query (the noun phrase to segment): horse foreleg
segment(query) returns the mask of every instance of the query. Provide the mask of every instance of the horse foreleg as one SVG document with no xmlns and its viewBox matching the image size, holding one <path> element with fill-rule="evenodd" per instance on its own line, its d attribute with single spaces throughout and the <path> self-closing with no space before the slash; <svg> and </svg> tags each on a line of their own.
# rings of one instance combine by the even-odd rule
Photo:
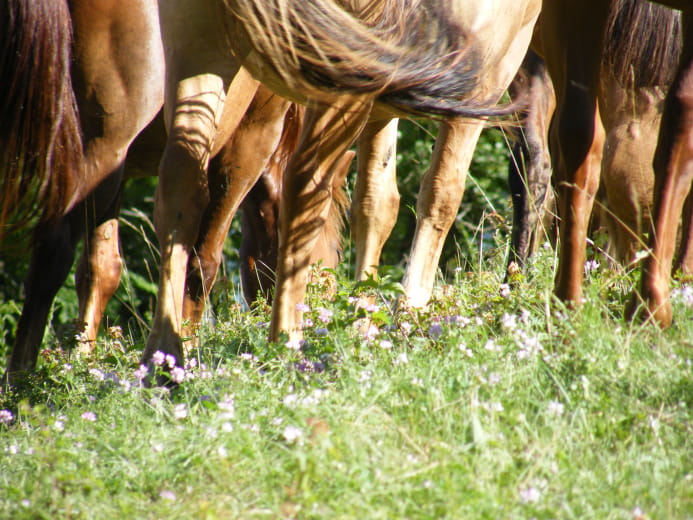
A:
<svg viewBox="0 0 693 520">
<path fill-rule="evenodd" d="M 203 215 L 195 250 L 189 261 L 183 316 L 191 328 L 186 334 L 189 338 L 201 321 L 206 299 L 215 281 L 221 259 L 221 250 L 232 220 L 240 204 L 257 181 L 280 139 L 284 125 L 284 118 L 290 102 L 261 87 L 232 138 L 227 142 L 217 158 L 211 162 L 208 177 L 210 201 Z M 281 171 L 278 178 L 273 180 L 281 182 Z"/>
<path fill-rule="evenodd" d="M 417 204 L 417 223 L 408 266 L 403 281 L 406 303 L 411 306 L 419 307 L 426 305 L 431 295 L 440 257 L 446 236 L 455 219 L 463 196 L 466 177 L 476 144 L 483 127 L 483 122 L 476 120 L 459 119 L 453 121 L 441 123 L 438 137 L 434 149 L 430 167 L 422 179 Z"/>
<path fill-rule="evenodd" d="M 654 230 L 649 239 L 650 255 L 643 261 L 640 296 L 645 303 L 648 316 L 665 328 L 672 322 L 672 315 L 669 293 L 670 276 L 676 243 L 676 236 L 685 200 L 690 191 L 693 178 L 693 20 L 689 19 L 689 23 L 685 25 L 684 48 L 681 68 L 667 96 L 660 131 L 660 135 L 654 161 L 655 177 L 655 189 Z M 634 298 L 628 311 L 630 315 L 636 310 Z"/>
<path fill-rule="evenodd" d="M 359 134 L 368 119 L 372 101 L 346 96 L 337 99 L 332 105 L 328 106 L 312 103 L 308 105 L 298 147 L 289 164 L 284 180 L 280 210 L 280 238 L 276 288 L 270 330 L 270 341 L 278 341 L 280 332 L 286 332 L 294 339 L 300 338 L 301 311 L 296 306 L 304 300 L 305 295 L 310 255 L 316 243 L 319 233 L 327 218 L 331 201 L 333 169 Z"/>
<path fill-rule="evenodd" d="M 197 238 L 203 213 L 209 201 L 206 172 L 215 137 L 222 145 L 229 136 L 218 133 L 223 118 L 228 129 L 235 129 L 255 94 L 257 83 L 242 69 L 236 69 L 236 74 L 227 70 L 228 76 L 206 73 L 176 81 L 175 99 L 170 107 L 170 89 L 167 85 L 166 108 L 169 124 L 169 136 L 160 167 L 159 182 L 155 195 L 154 221 L 160 246 L 160 275 L 158 297 L 154 321 L 142 359 L 147 364 L 157 350 L 174 356 L 178 364 L 182 363 L 183 357 L 181 336 L 187 265 Z M 233 77 L 230 89 L 240 94 L 226 99 L 225 77 Z"/>
<path fill-rule="evenodd" d="M 396 222 L 400 199 L 397 186 L 396 169 L 396 148 L 398 119 L 392 119 L 388 121 L 375 121 L 366 125 L 358 140 L 358 152 L 357 156 L 358 168 L 351 209 L 351 235 L 355 246 L 356 254 L 355 276 L 357 280 L 363 280 L 370 274 L 376 273 L 383 247 Z"/>
</svg>

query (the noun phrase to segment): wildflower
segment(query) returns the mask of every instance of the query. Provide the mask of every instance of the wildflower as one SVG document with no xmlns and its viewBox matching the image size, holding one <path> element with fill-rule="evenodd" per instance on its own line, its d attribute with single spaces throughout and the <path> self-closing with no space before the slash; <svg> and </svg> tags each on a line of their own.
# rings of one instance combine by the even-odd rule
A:
<svg viewBox="0 0 693 520">
<path fill-rule="evenodd" d="M 105 374 L 100 370 L 96 368 L 93 368 L 89 370 L 89 374 L 95 379 L 98 381 L 104 381 L 105 377 Z"/>
<path fill-rule="evenodd" d="M 165 357 L 165 362 L 169 369 L 173 369 L 176 365 L 176 359 L 174 356 L 170 354 L 166 354 Z"/>
<path fill-rule="evenodd" d="M 600 266 L 599 262 L 595 260 L 589 260 L 585 262 L 584 268 L 585 274 L 588 274 L 592 272 L 592 271 L 596 271 Z"/>
<path fill-rule="evenodd" d="M 677 303 L 681 303 L 687 307 L 693 307 L 693 286 L 684 286 L 673 289 L 671 293 L 671 300 Z"/>
<path fill-rule="evenodd" d="M 82 419 L 90 422 L 94 422 L 97 420 L 96 415 L 94 412 L 89 411 L 85 412 L 81 415 Z"/>
<path fill-rule="evenodd" d="M 513 314 L 504 313 L 502 319 L 502 325 L 504 328 L 512 331 L 513 330 L 517 327 L 517 317 Z"/>
<path fill-rule="evenodd" d="M 293 426 L 287 426 L 283 432 L 283 436 L 286 441 L 290 443 L 294 443 L 300 440 L 303 436 L 303 432 L 300 428 Z"/>
<path fill-rule="evenodd" d="M 159 493 L 160 498 L 164 500 L 171 501 L 175 501 L 176 499 L 176 495 L 172 491 L 164 490 Z"/>
<path fill-rule="evenodd" d="M 300 350 L 303 343 L 303 340 L 290 340 L 285 343 L 286 347 L 291 350 L 298 351 Z"/>
<path fill-rule="evenodd" d="M 493 339 L 488 339 L 484 346 L 484 349 L 491 352 L 500 350 L 499 346 L 497 345 Z"/>
<path fill-rule="evenodd" d="M 22 506 L 26 508 L 30 507 L 31 504 L 30 500 L 26 499 L 24 499 L 20 502 Z"/>
<path fill-rule="evenodd" d="M 428 330 L 428 334 L 431 339 L 438 339 L 443 333 L 443 329 L 440 323 L 434 323 L 432 324 L 431 324 Z"/>
<path fill-rule="evenodd" d="M 374 304 L 369 304 L 364 307 L 364 308 L 367 312 L 372 313 L 377 312 L 379 309 L 378 305 Z"/>
<path fill-rule="evenodd" d="M 498 384 L 501 380 L 501 376 L 499 374 L 495 373 L 491 373 L 488 377 L 488 382 L 490 385 L 494 385 Z"/>
<path fill-rule="evenodd" d="M 241 353 L 239 357 L 243 360 L 245 361 L 254 362 L 258 360 L 258 358 L 251 353 Z"/>
<path fill-rule="evenodd" d="M 313 327 L 313 323 L 312 319 L 308 318 L 304 318 L 302 324 L 302 328 L 309 328 Z"/>
<path fill-rule="evenodd" d="M 505 283 L 501 283 L 499 287 L 499 293 L 502 298 L 508 298 L 510 295 L 510 288 L 509 284 Z"/>
<path fill-rule="evenodd" d="M 564 404 L 558 401 L 550 401 L 548 404 L 547 408 L 547 412 L 551 415 L 558 416 L 562 415 L 564 411 Z"/>
<path fill-rule="evenodd" d="M 398 365 L 403 364 L 407 364 L 409 361 L 408 357 L 406 353 L 403 352 L 398 355 L 394 361 L 394 364 Z"/>
<path fill-rule="evenodd" d="M 374 324 L 370 324 L 364 335 L 365 339 L 371 341 L 369 340 L 374 340 L 378 335 L 380 332 L 379 328 L 375 325 Z"/>
<path fill-rule="evenodd" d="M 235 400 L 233 395 L 226 394 L 223 398 L 218 404 L 218 407 L 220 411 L 219 417 L 222 419 L 233 419 L 235 416 Z"/>
<path fill-rule="evenodd" d="M 148 371 L 147 367 L 144 365 L 140 365 L 138 369 L 135 370 L 133 376 L 134 374 L 135 379 L 139 381 L 143 380 L 147 375 Z"/>
<path fill-rule="evenodd" d="M 329 333 L 328 329 L 324 327 L 319 327 L 314 330 L 315 335 L 318 336 L 327 336 Z"/>
<path fill-rule="evenodd" d="M 473 351 L 469 348 L 467 347 L 466 343 L 463 342 L 458 345 L 458 348 L 466 357 L 471 358 L 473 355 Z"/>
<path fill-rule="evenodd" d="M 217 454 L 222 458 L 226 458 L 228 457 L 228 453 L 224 445 L 217 447 Z"/>
<path fill-rule="evenodd" d="M 319 313 L 318 318 L 321 322 L 326 324 L 330 322 L 333 316 L 333 312 L 330 310 L 321 307 L 318 309 Z"/>
<path fill-rule="evenodd" d="M 178 420 L 184 419 L 187 418 L 188 414 L 187 408 L 185 403 L 179 403 L 181 404 L 176 404 L 174 407 L 174 418 Z"/>
<path fill-rule="evenodd" d="M 233 430 L 234 429 L 232 423 L 228 422 L 224 422 L 221 426 L 221 431 L 225 433 L 231 433 Z"/>
<path fill-rule="evenodd" d="M 157 366 L 161 366 L 164 364 L 166 355 L 162 352 L 157 350 L 152 356 L 151 360 L 154 365 Z"/>
<path fill-rule="evenodd" d="M 400 329 L 404 335 L 408 335 L 411 333 L 412 327 L 410 323 L 408 322 L 402 322 L 400 325 Z"/>
<path fill-rule="evenodd" d="M 156 453 L 160 453 L 163 451 L 164 447 L 163 443 L 153 443 L 152 446 L 152 450 Z"/>
<path fill-rule="evenodd" d="M 393 347 L 393 343 L 391 341 L 387 340 L 381 340 L 379 344 L 380 348 L 387 350 L 391 349 Z"/>
<path fill-rule="evenodd" d="M 645 515 L 642 509 L 641 508 L 636 506 L 633 510 L 632 513 L 634 520 L 645 520 Z"/>
<path fill-rule="evenodd" d="M 297 304 L 296 305 L 296 310 L 300 312 L 307 312 L 311 309 L 310 308 L 307 304 L 303 303 L 299 303 Z"/>
<path fill-rule="evenodd" d="M 185 378 L 186 374 L 185 370 L 183 368 L 179 367 L 175 367 L 171 369 L 170 375 L 171 379 L 174 383 L 179 384 L 183 382 Z"/>
<path fill-rule="evenodd" d="M 485 406 L 487 410 L 487 411 L 492 412 L 499 413 L 505 410 L 502 404 L 503 403 L 497 402 L 492 402 L 494 403 L 490 403 Z"/>
<path fill-rule="evenodd" d="M 11 423 L 14 419 L 14 417 L 13 413 L 9 410 L 4 409 L 6 410 L 0 410 L 0 424 L 7 424 Z"/>
<path fill-rule="evenodd" d="M 519 492 L 521 502 L 525 504 L 538 502 L 541 498 L 541 494 L 540 490 L 533 486 L 529 486 L 529 487 L 521 489 Z"/>
<path fill-rule="evenodd" d="M 58 419 L 54 421 L 53 425 L 53 429 L 58 432 L 63 432 L 64 430 L 64 423 L 62 420 Z"/>
</svg>

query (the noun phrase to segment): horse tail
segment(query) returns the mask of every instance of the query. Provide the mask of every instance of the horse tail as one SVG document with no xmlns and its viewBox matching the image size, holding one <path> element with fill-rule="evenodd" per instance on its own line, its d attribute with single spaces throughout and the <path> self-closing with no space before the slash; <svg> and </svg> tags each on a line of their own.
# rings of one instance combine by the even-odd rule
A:
<svg viewBox="0 0 693 520">
<path fill-rule="evenodd" d="M 63 213 L 73 194 L 75 175 L 81 170 L 82 146 L 78 116 L 70 74 L 72 24 L 66 0 L 0 0 L 0 122 L 0 234 L 0 238 L 9 231 L 25 228 L 37 215 L 44 221 Z"/>
<path fill-rule="evenodd" d="M 646 0 L 620 0 L 613 3 L 607 23 L 603 59 L 603 65 L 612 72 L 616 80 L 623 86 L 636 88 L 668 85 L 672 82 L 678 63 L 682 45 L 681 20 L 680 12 Z"/>
<path fill-rule="evenodd" d="M 374 95 L 380 101 L 404 113 L 425 115 L 478 117 L 508 114 L 518 107 L 497 107 L 493 101 L 476 99 L 472 94 L 477 86 L 481 59 L 469 44 L 470 37 L 455 21 L 449 3 L 436 0 L 381 0 L 360 3 L 367 6 L 356 8 L 354 1 L 316 0 L 224 0 L 226 11 L 230 16 L 227 29 L 230 40 L 247 39 L 254 49 L 253 59 L 261 60 L 263 68 L 273 71 L 290 89 L 315 98 L 328 100 L 329 93 L 361 93 Z"/>
</svg>

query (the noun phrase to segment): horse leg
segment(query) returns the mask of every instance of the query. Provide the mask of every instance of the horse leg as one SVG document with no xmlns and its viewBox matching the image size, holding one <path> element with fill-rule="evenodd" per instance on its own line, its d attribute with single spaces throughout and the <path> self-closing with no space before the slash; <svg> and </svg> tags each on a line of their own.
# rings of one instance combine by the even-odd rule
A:
<svg viewBox="0 0 693 520">
<path fill-rule="evenodd" d="M 203 215 L 195 250 L 189 261 L 183 312 L 183 318 L 188 321 L 190 329 L 185 335 L 190 337 L 201 321 L 206 299 L 214 284 L 221 260 L 221 250 L 233 217 L 240 204 L 261 175 L 270 156 L 277 146 L 284 126 L 284 118 L 290 102 L 261 87 L 231 139 L 226 144 L 216 159 L 210 162 L 208 177 L 210 201 Z"/>
<path fill-rule="evenodd" d="M 79 313 L 78 322 L 84 326 L 80 338 L 79 353 L 88 353 L 93 350 L 103 315 L 107 304 L 119 286 L 123 262 L 119 244 L 119 232 L 118 216 L 122 191 L 122 182 L 118 195 L 100 221 L 90 232 L 85 240 L 83 253 L 75 274 L 75 282 L 79 305 Z"/>
<path fill-rule="evenodd" d="M 84 207 L 81 203 L 67 215 L 51 225 L 42 226 L 36 229 L 33 236 L 33 247 L 30 265 L 25 284 L 25 299 L 13 347 L 6 370 L 5 379 L 11 383 L 14 379 L 20 379 L 22 373 L 34 369 L 53 301 L 58 291 L 67 277 L 74 260 L 75 248 L 82 232 L 79 228 L 79 223 L 82 219 L 76 216 L 84 213 Z"/>
<path fill-rule="evenodd" d="M 522 64 L 521 73 L 517 75 L 509 89 L 511 97 L 515 98 L 526 89 L 525 82 L 528 82 L 528 105 L 520 126 L 507 129 L 511 134 L 512 148 L 508 176 L 508 182 L 513 204 L 513 219 L 511 239 L 506 274 L 516 268 L 524 268 L 525 263 L 536 248 L 541 236 L 547 233 L 539 227 L 544 224 L 547 199 L 547 194 L 550 190 L 551 168 L 548 140 L 548 128 L 555 106 L 553 88 L 543 60 L 530 49 Z"/>
<path fill-rule="evenodd" d="M 357 280 L 362 280 L 377 272 L 382 249 L 396 222 L 400 199 L 397 187 L 396 168 L 397 119 L 368 122 L 358 139 L 358 152 L 357 157 L 358 169 L 351 209 L 351 234 L 356 250 L 355 276 Z"/>
<path fill-rule="evenodd" d="M 679 270 L 685 276 L 689 276 L 693 275 L 693 191 L 690 191 L 685 203 L 681 228 L 681 241 L 677 253 L 677 257 L 674 263 L 673 273 Z"/>
<path fill-rule="evenodd" d="M 604 131 L 601 124 L 596 100 L 598 91 L 600 60 L 605 22 L 608 14 L 608 2 L 595 1 L 588 4 L 581 2 L 556 2 L 545 4 L 542 13 L 542 35 L 544 56 L 557 93 L 557 109 L 553 129 L 557 134 L 560 158 L 554 168 L 559 178 L 560 253 L 555 289 L 557 296 L 572 305 L 580 305 L 582 298 L 582 282 L 586 251 L 586 236 L 594 198 L 599 182 L 601 155 L 604 139 Z"/>
<path fill-rule="evenodd" d="M 403 281 L 405 296 L 407 305 L 418 307 L 426 305 L 431 295 L 439 260 L 446 236 L 455 219 L 463 196 L 466 177 L 476 144 L 483 127 L 483 122 L 476 120 L 459 119 L 441 123 L 438 137 L 434 149 L 430 167 L 422 179 L 417 204 L 417 223 L 408 266 Z"/>
<path fill-rule="evenodd" d="M 664 327 L 672 323 L 672 313 L 669 298 L 669 286 L 677 232 L 685 200 L 690 191 L 693 178 L 693 12 L 684 12 L 684 42 L 679 70 L 666 98 L 654 164 L 655 173 L 654 230 L 649 239 L 650 254 L 643 262 L 639 296 L 644 301 L 648 317 Z M 636 309 L 637 297 L 631 301 L 628 312 L 632 316 Z"/>
<path fill-rule="evenodd" d="M 329 211 L 331 200 L 333 169 L 359 134 L 368 119 L 372 102 L 361 98 L 342 96 L 329 106 L 312 103 L 308 105 L 298 147 L 291 160 L 284 179 L 280 212 L 280 239 L 276 287 L 269 341 L 278 341 L 280 332 L 287 332 L 293 340 L 300 338 L 301 311 L 296 306 L 303 301 L 305 295 L 310 255 Z"/>
<path fill-rule="evenodd" d="M 190 1 L 190 10 L 200 16 L 192 17 L 182 16 L 184 2 L 159 2 L 160 25 L 166 60 L 165 100 L 164 115 L 169 136 L 159 168 L 159 182 L 155 194 L 154 222 L 159 243 L 160 257 L 159 289 L 153 324 L 141 361 L 147 365 L 156 351 L 174 356 L 178 365 L 184 363 L 181 337 L 187 266 L 199 232 L 201 219 L 209 200 L 206 171 L 210 157 L 228 140 L 240 122 L 257 90 L 257 84 L 232 56 L 228 56 L 215 42 L 217 37 L 223 37 L 223 30 L 217 23 L 219 17 L 215 7 Z"/>
</svg>

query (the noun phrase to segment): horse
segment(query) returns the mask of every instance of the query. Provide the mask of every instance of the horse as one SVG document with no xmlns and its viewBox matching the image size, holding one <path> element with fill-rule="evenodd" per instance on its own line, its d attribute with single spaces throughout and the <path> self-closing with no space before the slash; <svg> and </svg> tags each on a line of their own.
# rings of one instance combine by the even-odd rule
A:
<svg viewBox="0 0 693 520">
<path fill-rule="evenodd" d="M 631 265 L 644 245 L 644 237 L 651 226 L 651 218 L 654 177 L 652 163 L 665 95 L 673 78 L 680 51 L 680 18 L 677 11 L 649 4 L 644 0 L 631 0 L 613 4 L 606 25 L 600 72 L 598 99 L 605 135 L 605 142 L 599 160 L 601 168 L 600 186 L 596 196 L 592 227 L 604 226 L 608 230 L 608 255 L 622 265 Z M 514 156 L 528 159 L 526 174 L 521 176 L 518 168 L 524 162 L 511 160 L 509 174 L 511 192 L 513 199 L 513 228 L 508 264 L 509 271 L 521 267 L 532 249 L 528 240 L 516 238 L 533 236 L 535 225 L 548 212 L 542 208 L 543 194 L 549 184 L 550 175 L 541 175 L 551 169 L 547 160 L 545 170 L 538 169 L 540 155 L 548 159 L 548 122 L 553 114 L 553 89 L 543 60 L 534 54 L 529 67 L 523 63 L 531 79 L 531 95 L 523 125 L 511 128 Z M 685 258 L 685 241 L 673 268 L 687 272 L 693 267 Z M 538 188 L 538 196 L 529 192 Z"/>
<path fill-rule="evenodd" d="M 106 303 L 118 286 L 122 264 L 118 242 L 118 212 L 123 172 L 127 154 L 127 170 L 154 171 L 166 140 L 162 115 L 155 117 L 163 102 L 163 53 L 159 32 L 157 7 L 152 0 L 100 3 L 87 0 L 72 3 L 69 11 L 57 11 L 62 17 L 59 28 L 72 29 L 75 65 L 70 76 L 63 79 L 60 94 L 74 104 L 34 105 L 29 92 L 18 92 L 12 99 L 23 99 L 30 108 L 49 112 L 38 119 L 50 123 L 47 131 L 59 140 L 46 147 L 43 142 L 9 142 L 7 149 L 13 164 L 43 165 L 33 157 L 42 157 L 54 168 L 46 170 L 48 188 L 37 188 L 44 205 L 41 221 L 34 231 L 32 257 L 26 284 L 26 297 L 5 379 L 34 367 L 50 307 L 73 262 L 77 243 L 86 234 L 86 246 L 75 276 L 79 302 L 79 322 L 86 326 L 80 335 L 80 350 L 92 350 Z M 200 321 L 205 298 L 217 273 L 221 243 L 239 202 L 256 181 L 282 133 L 297 134 L 298 115 L 293 110 L 293 124 L 284 124 L 289 103 L 249 80 L 242 83 L 234 94 L 244 105 L 246 111 L 225 146 L 220 168 L 209 177 L 211 198 L 199 230 L 196 251 L 187 268 L 188 291 L 184 303 L 186 315 L 193 327 Z M 84 134 L 83 144 L 74 156 L 53 158 L 51 154 L 73 152 L 62 145 L 62 125 L 78 112 L 78 131 Z M 39 3 L 11 3 L 8 9 L 17 9 L 11 21 L 34 21 L 33 16 L 45 14 L 47 7 Z M 336 262 L 335 241 L 326 235 L 324 247 L 314 252 L 330 266 Z M 277 166 L 263 177 L 277 186 L 280 172 Z M 57 39 L 51 26 L 39 33 L 50 41 Z M 20 180 L 25 173 L 5 168 L 3 175 L 19 175 Z M 6 135 L 17 136 L 27 123 L 21 119 L 18 132 L 7 131 Z M 17 36 L 34 34 L 13 26 Z M 59 64 L 50 64 L 52 72 L 64 71 Z M 340 221 L 338 203 L 333 221 Z M 26 64 L 48 65 L 34 59 Z M 30 161 L 22 159 L 22 153 L 30 153 Z M 67 51 L 56 56 L 69 59 Z M 3 207 L 3 215 L 9 215 L 9 207 Z M 73 109 L 62 115 L 58 109 Z M 18 188 L 29 191 L 20 181 Z M 70 40 L 69 30 L 62 37 Z M 339 233 L 336 224 L 331 232 Z"/>
<path fill-rule="evenodd" d="M 482 124 L 472 119 L 511 111 L 494 107 L 526 51 L 540 6 L 538 1 L 513 2 L 509 17 L 507 3 L 443 3 L 411 1 L 348 2 L 246 1 L 210 2 L 203 5 L 187 0 L 160 2 L 160 19 L 166 59 L 166 104 L 169 138 L 162 161 L 154 220 L 161 245 L 161 274 L 155 319 L 142 359 L 146 364 L 157 350 L 173 355 L 181 363 L 181 305 L 185 283 L 176 266 L 186 263 L 192 249 L 196 224 L 200 220 L 199 201 L 204 195 L 197 186 L 211 156 L 227 134 L 226 124 L 238 116 L 238 101 L 226 95 L 227 89 L 246 79 L 245 70 L 281 95 L 308 102 L 300 141 L 285 176 L 280 216 L 279 260 L 269 339 L 275 341 L 285 332 L 294 338 L 300 337 L 301 312 L 297 304 L 304 299 L 308 256 L 324 218 L 330 197 L 332 168 L 371 117 L 376 121 L 391 117 L 370 113 L 373 106 L 403 114 L 449 115 L 469 119 L 449 126 L 450 139 L 472 140 Z M 434 198 L 441 191 L 439 186 L 430 186 Z M 222 42 L 226 44 L 229 52 L 222 52 Z"/>
<path fill-rule="evenodd" d="M 560 234 L 561 243 L 555 288 L 556 296 L 573 305 L 579 305 L 582 298 L 582 280 L 588 219 L 599 183 L 600 161 L 596 160 L 602 150 L 605 137 L 597 101 L 600 81 L 601 54 L 606 23 L 612 2 L 575 2 L 564 0 L 544 4 L 540 29 L 540 52 L 545 60 L 556 91 L 557 109 L 552 132 L 560 154 L 560 161 L 554 165 L 563 181 L 559 193 Z M 655 174 L 653 228 L 648 240 L 649 255 L 643 260 L 641 283 L 626 312 L 631 318 L 641 307 L 648 319 L 667 327 L 672 320 L 669 298 L 669 284 L 679 222 L 693 177 L 691 136 L 693 121 L 693 31 L 690 23 L 693 9 L 687 1 L 667 0 L 659 3 L 683 12 L 683 45 L 678 68 L 666 98 L 654 161 Z M 683 219 L 690 220 L 690 214 Z"/>
<path fill-rule="evenodd" d="M 53 298 L 71 268 L 77 243 L 87 230 L 102 223 L 102 210 L 115 204 L 118 196 L 123 159 L 130 143 L 158 112 L 163 99 L 163 52 L 160 40 L 142 37 L 158 31 L 158 11 L 153 0 L 133 0 L 102 2 L 72 2 L 45 0 L 11 0 L 3 3 L 3 9 L 13 24 L 3 36 L 9 36 L 10 43 L 3 42 L 3 88 L 11 89 L 2 100 L 20 100 L 2 112 L 3 145 L 14 139 L 18 146 L 3 147 L 3 166 L 10 164 L 31 170 L 3 172 L 3 183 L 13 184 L 12 178 L 34 178 L 30 187 L 14 184 L 28 189 L 29 197 L 23 200 L 39 204 L 23 214 L 42 213 L 33 233 L 30 269 L 25 285 L 25 302 L 5 376 L 33 368 Z M 3 200 L 3 218 L 6 222 L 14 207 L 22 204 L 13 195 Z M 50 50 L 49 42 L 61 42 L 55 50 Z M 46 134 L 50 139 L 43 137 L 36 142 L 31 140 Z M 55 97 L 45 104 L 45 96 Z M 18 117 L 31 117 L 28 122 Z M 16 64 L 7 58 L 16 57 Z"/>
</svg>

